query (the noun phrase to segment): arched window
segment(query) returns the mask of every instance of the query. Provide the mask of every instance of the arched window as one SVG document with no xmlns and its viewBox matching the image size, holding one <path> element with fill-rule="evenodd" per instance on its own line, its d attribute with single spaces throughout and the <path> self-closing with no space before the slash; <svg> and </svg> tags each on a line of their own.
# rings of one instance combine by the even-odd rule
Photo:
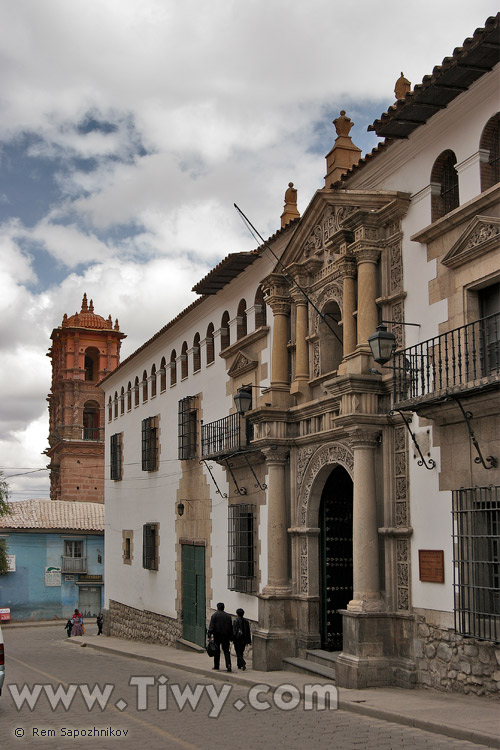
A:
<svg viewBox="0 0 500 750">
<path fill-rule="evenodd" d="M 500 113 L 496 113 L 487 123 L 482 133 L 480 141 L 480 149 L 488 152 L 488 157 L 486 161 L 480 163 L 481 191 L 485 191 L 500 181 Z"/>
<path fill-rule="evenodd" d="M 86 349 L 84 359 L 85 376 L 85 380 L 90 381 L 94 381 L 98 379 L 99 367 L 99 351 L 94 347 L 90 347 Z"/>
<path fill-rule="evenodd" d="M 120 397 L 120 414 L 123 415 L 125 410 L 125 393 L 123 385 L 121 388 Z"/>
<path fill-rule="evenodd" d="M 230 343 L 229 328 L 229 314 L 226 310 L 222 315 L 221 324 L 221 335 L 220 339 L 221 343 L 221 349 L 223 350 L 228 347 Z"/>
<path fill-rule="evenodd" d="M 112 400 L 111 396 L 109 396 L 108 405 L 108 420 L 110 421 L 112 420 L 113 412 Z"/>
<path fill-rule="evenodd" d="M 146 370 L 143 371 L 142 380 L 142 399 L 143 403 L 147 401 L 148 399 L 148 382 L 147 378 L 148 378 Z"/>
<path fill-rule="evenodd" d="M 193 371 L 196 372 L 200 370 L 201 366 L 200 341 L 200 334 L 197 332 L 194 337 L 193 344 Z"/>
<path fill-rule="evenodd" d="M 156 372 L 156 368 L 155 364 L 153 364 L 151 370 L 151 397 L 155 397 L 157 392 Z"/>
<path fill-rule="evenodd" d="M 93 401 L 89 401 L 84 404 L 83 413 L 83 440 L 92 440 L 94 441 L 99 440 L 99 406 L 97 402 Z M 117 400 L 115 400 L 115 417 L 117 415 Z M 115 391 L 115 399 L 117 395 Z"/>
<path fill-rule="evenodd" d="M 162 357 L 160 367 L 160 391 L 162 392 L 166 390 L 166 362 L 165 357 Z"/>
<path fill-rule="evenodd" d="M 243 298 L 239 303 L 237 313 L 237 340 L 238 340 L 247 335 L 247 325 L 246 302 Z"/>
<path fill-rule="evenodd" d="M 140 397 L 139 396 L 139 379 L 137 375 L 134 382 L 134 406 L 138 406 Z"/>
<path fill-rule="evenodd" d="M 457 160 L 454 152 L 450 150 L 446 150 L 439 155 L 434 164 L 431 175 L 431 190 L 433 190 L 431 204 L 431 216 L 433 222 L 444 216 L 459 206 L 459 193 L 458 174 L 455 167 Z"/>
<path fill-rule="evenodd" d="M 342 359 L 343 350 L 342 337 L 342 328 L 339 324 L 341 319 L 341 314 L 339 306 L 335 301 L 331 300 L 324 307 L 322 312 L 326 319 L 320 323 L 320 370 L 321 374 L 329 373 L 337 369 Z"/>
<path fill-rule="evenodd" d="M 114 407 L 114 417 L 117 418 L 118 416 L 118 395 L 116 391 L 115 390 L 114 397 L 114 401 L 113 399 Z"/>
<path fill-rule="evenodd" d="M 213 362 L 215 357 L 214 336 L 214 326 L 212 322 L 208 326 L 206 336 L 206 355 L 207 365 Z"/>
<path fill-rule="evenodd" d="M 127 410 L 130 411 L 132 407 L 132 390 L 131 383 L 129 380 L 127 388 Z"/>
<path fill-rule="evenodd" d="M 188 378 L 188 359 L 187 354 L 188 346 L 185 340 L 182 345 L 181 352 L 181 379 Z"/>
<path fill-rule="evenodd" d="M 171 351 L 170 362 L 170 386 L 174 386 L 176 384 L 177 374 L 177 358 L 176 351 L 175 349 Z"/>
<path fill-rule="evenodd" d="M 266 325 L 266 304 L 264 300 L 263 290 L 261 286 L 259 286 L 256 292 L 254 306 L 255 304 L 255 327 L 257 328 Z"/>
</svg>

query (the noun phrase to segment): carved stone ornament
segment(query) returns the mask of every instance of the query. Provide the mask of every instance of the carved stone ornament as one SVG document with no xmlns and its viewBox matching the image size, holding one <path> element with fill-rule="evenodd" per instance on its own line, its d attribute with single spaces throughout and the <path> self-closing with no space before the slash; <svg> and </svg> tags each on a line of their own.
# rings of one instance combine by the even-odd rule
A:
<svg viewBox="0 0 500 750">
<path fill-rule="evenodd" d="M 484 216 L 476 216 L 461 236 L 454 244 L 441 261 L 443 265 L 451 267 L 459 266 L 491 251 L 499 252 L 500 248 L 500 218 Z"/>
<path fill-rule="evenodd" d="M 313 301 L 319 310 L 323 310 L 329 301 L 333 301 L 337 303 L 341 312 L 343 305 L 343 287 L 341 283 L 334 282 L 323 289 L 320 293 L 313 296 Z M 313 329 L 314 333 L 318 333 L 319 324 L 320 320 L 320 316 L 311 308 L 311 313 L 314 322 Z"/>
<path fill-rule="evenodd" d="M 233 363 L 228 371 L 228 376 L 235 378 L 256 368 L 258 364 L 258 361 L 252 358 L 252 356 L 242 350 L 240 350 L 237 354 Z"/>
<path fill-rule="evenodd" d="M 306 257 L 324 248 L 334 233 L 340 229 L 344 221 L 353 213 L 357 210 L 358 206 L 339 206 L 329 205 L 324 212 L 320 219 L 311 232 L 303 247 L 303 253 Z"/>
<path fill-rule="evenodd" d="M 300 589 L 301 593 L 308 594 L 308 545 L 306 537 L 302 537 L 300 541 Z"/>
<path fill-rule="evenodd" d="M 389 246 L 389 259 L 390 269 L 389 273 L 390 283 L 390 291 L 393 292 L 399 289 L 402 284 L 402 262 L 401 243 L 400 241 Z"/>
<path fill-rule="evenodd" d="M 337 465 L 342 466 L 349 474 L 352 479 L 353 473 L 354 459 L 352 451 L 347 445 L 340 443 L 322 445 L 316 449 L 307 462 L 305 457 L 310 455 L 311 448 L 300 449 L 307 452 L 301 457 L 301 452 L 299 449 L 298 467 L 306 466 L 301 476 L 297 470 L 297 479 L 298 501 L 300 509 L 300 523 L 306 526 L 307 514 L 307 509 L 312 488 L 317 476 L 324 466 L 330 465 L 332 469 Z"/>
</svg>

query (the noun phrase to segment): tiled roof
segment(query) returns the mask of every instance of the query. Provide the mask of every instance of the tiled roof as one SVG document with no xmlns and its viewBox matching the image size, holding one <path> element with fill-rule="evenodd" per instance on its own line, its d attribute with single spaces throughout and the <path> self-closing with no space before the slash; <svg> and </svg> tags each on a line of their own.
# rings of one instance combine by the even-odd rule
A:
<svg viewBox="0 0 500 750">
<path fill-rule="evenodd" d="M 104 505 L 99 503 L 59 501 L 33 499 L 8 503 L 11 513 L 0 518 L 0 529 L 70 529 L 74 530 L 104 532 Z"/>
<path fill-rule="evenodd" d="M 500 60 L 500 13 L 487 19 L 484 27 L 476 30 L 472 38 L 467 38 L 461 47 L 455 48 L 452 56 L 444 58 L 442 64 L 434 67 L 432 74 L 424 76 L 421 84 L 417 84 L 403 99 L 399 100 L 368 127 L 368 131 L 374 131 L 377 135 L 386 139 L 378 145 L 340 178 L 333 186 L 338 187 L 379 155 L 396 140 L 406 138 L 416 129 L 427 122 L 433 115 L 445 108 L 454 99 L 469 88 L 480 77 L 491 70 Z"/>
</svg>

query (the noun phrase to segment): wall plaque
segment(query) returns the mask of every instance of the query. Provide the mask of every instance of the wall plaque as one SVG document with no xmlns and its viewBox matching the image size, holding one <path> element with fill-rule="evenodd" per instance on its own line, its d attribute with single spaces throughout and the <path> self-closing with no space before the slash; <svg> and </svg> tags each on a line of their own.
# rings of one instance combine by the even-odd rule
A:
<svg viewBox="0 0 500 750">
<path fill-rule="evenodd" d="M 444 583 L 444 550 L 419 550 L 419 579 L 423 582 L 427 582 Z"/>
</svg>

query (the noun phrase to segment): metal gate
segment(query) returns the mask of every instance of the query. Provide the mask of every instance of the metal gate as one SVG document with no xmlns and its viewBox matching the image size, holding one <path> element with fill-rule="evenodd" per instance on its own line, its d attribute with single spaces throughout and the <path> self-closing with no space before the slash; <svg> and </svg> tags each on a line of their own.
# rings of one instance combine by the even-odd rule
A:
<svg viewBox="0 0 500 750">
<path fill-rule="evenodd" d="M 322 648 L 331 651 L 342 650 L 342 616 L 338 613 L 338 609 L 345 609 L 353 594 L 352 537 L 353 490 L 351 478 L 341 466 L 332 471 L 325 485 L 322 495 L 320 509 L 320 555 L 321 595 L 321 634 Z"/>
<path fill-rule="evenodd" d="M 205 587 L 205 547 L 188 544 L 182 544 L 182 565 L 183 583 L 182 596 L 183 618 L 183 639 L 202 646 L 206 645 L 206 610 Z"/>
<path fill-rule="evenodd" d="M 101 612 L 101 586 L 87 586 L 79 585 L 79 609 L 84 618 L 95 617 Z"/>
</svg>

